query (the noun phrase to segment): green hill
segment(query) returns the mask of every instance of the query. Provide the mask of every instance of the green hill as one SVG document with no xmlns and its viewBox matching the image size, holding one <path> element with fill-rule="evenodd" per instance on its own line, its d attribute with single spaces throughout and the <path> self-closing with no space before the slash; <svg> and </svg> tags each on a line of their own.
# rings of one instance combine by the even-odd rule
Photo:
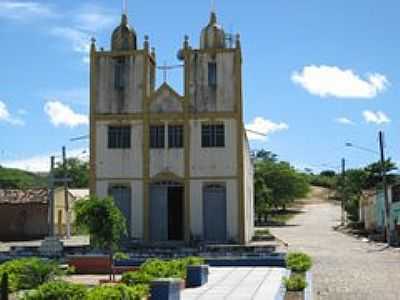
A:
<svg viewBox="0 0 400 300">
<path fill-rule="evenodd" d="M 16 169 L 5 168 L 0 166 L 0 188 L 5 189 L 21 189 L 32 188 L 47 187 L 47 176 L 40 176 L 36 174 Z"/>
</svg>

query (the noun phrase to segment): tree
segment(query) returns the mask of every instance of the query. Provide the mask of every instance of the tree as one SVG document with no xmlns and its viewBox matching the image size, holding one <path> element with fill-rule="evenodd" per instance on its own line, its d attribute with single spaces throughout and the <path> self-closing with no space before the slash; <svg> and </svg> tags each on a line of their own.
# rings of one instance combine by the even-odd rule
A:
<svg viewBox="0 0 400 300">
<path fill-rule="evenodd" d="M 67 176 L 73 180 L 69 183 L 69 187 L 74 188 L 87 188 L 89 185 L 89 163 L 76 158 L 68 158 L 66 164 L 67 168 L 67 172 L 66 176 Z M 55 178 L 61 178 L 65 176 L 63 166 L 61 162 L 56 164 L 57 165 L 54 171 Z"/>
<path fill-rule="evenodd" d="M 90 233 L 91 245 L 109 252 L 110 258 L 112 262 L 113 252 L 118 249 L 119 243 L 123 237 L 127 234 L 126 220 L 122 213 L 115 204 L 114 200 L 110 197 L 102 199 L 95 197 L 90 197 L 90 198 L 77 201 L 74 207 L 76 218 L 75 223 L 78 229 L 80 229 Z"/>
<path fill-rule="evenodd" d="M 266 215 L 270 213 L 271 208 L 281 208 L 286 209 L 286 206 L 298 198 L 305 197 L 309 190 L 308 180 L 305 175 L 298 172 L 287 162 L 278 161 L 278 156 L 270 152 L 264 150 L 260 150 L 257 155 L 258 159 L 255 165 L 255 184 L 256 210 L 257 214 Z"/>
</svg>

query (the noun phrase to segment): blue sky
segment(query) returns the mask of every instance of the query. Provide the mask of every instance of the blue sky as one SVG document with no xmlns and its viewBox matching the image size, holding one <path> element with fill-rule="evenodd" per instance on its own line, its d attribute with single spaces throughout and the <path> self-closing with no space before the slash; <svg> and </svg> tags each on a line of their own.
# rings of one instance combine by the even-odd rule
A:
<svg viewBox="0 0 400 300">
<path fill-rule="evenodd" d="M 377 150 L 377 131 L 384 130 L 386 134 L 387 152 L 395 161 L 400 161 L 399 126 L 400 71 L 399 67 L 400 40 L 398 36 L 400 2 L 393 0 L 338 0 L 334 1 L 306 0 L 265 0 L 239 1 L 217 0 L 216 5 L 219 21 L 227 32 L 240 32 L 244 57 L 243 72 L 246 127 L 266 133 L 268 138 L 262 140 L 257 136 L 250 136 L 252 148 L 270 150 L 301 168 L 310 167 L 316 170 L 338 166 L 341 158 L 346 157 L 351 168 L 376 160 L 374 154 L 344 147 L 346 141 L 362 146 Z M 109 48 L 110 34 L 120 21 L 122 1 L 78 1 L 0 0 L 0 63 L 2 71 L 0 75 L 0 164 L 34 170 L 47 169 L 47 155 L 56 153 L 65 143 L 73 156 L 86 157 L 82 152 L 88 145 L 87 141 L 69 142 L 70 138 L 87 134 L 88 92 L 89 71 L 87 54 L 90 37 L 95 36 L 99 47 Z M 176 0 L 152 2 L 131 0 L 128 5 L 130 22 L 137 32 L 142 46 L 144 34 L 149 34 L 152 46 L 156 47 L 158 63 L 177 64 L 176 53 L 182 44 L 184 35 L 189 34 L 191 46 L 198 47 L 199 33 L 209 20 L 210 1 L 190 1 Z M 169 73 L 168 81 L 180 92 L 182 85 L 181 69 Z"/>
</svg>

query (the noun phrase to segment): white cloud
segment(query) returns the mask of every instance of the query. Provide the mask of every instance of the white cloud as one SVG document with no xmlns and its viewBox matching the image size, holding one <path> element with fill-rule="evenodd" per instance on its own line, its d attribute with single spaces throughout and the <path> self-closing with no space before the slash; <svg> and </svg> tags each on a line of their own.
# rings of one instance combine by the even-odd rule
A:
<svg viewBox="0 0 400 300">
<path fill-rule="evenodd" d="M 4 0 L 0 0 L 0 18 L 6 18 L 25 22 L 34 20 L 38 20 L 34 18 L 40 17 L 42 18 L 45 17 L 51 17 L 55 15 L 54 11 L 48 6 L 44 4 L 38 2 L 28 1 L 20 1 Z"/>
<path fill-rule="evenodd" d="M 90 36 L 86 33 L 82 31 L 75 29 L 71 27 L 56 27 L 51 30 L 51 34 L 65 39 L 66 41 L 71 42 L 74 51 L 78 52 L 79 53 L 88 53 L 90 49 Z"/>
<path fill-rule="evenodd" d="M 23 126 L 24 125 L 24 121 L 11 115 L 5 103 L 1 101 L 0 102 L 0 122 L 6 122 L 13 125 Z"/>
<path fill-rule="evenodd" d="M 83 31 L 70 27 L 56 27 L 51 30 L 51 34 L 58 37 L 63 39 L 67 42 L 72 45 L 72 49 L 76 52 L 84 55 L 82 59 L 84 63 L 89 63 L 90 41 L 90 35 Z"/>
<path fill-rule="evenodd" d="M 53 155 L 57 156 L 61 153 L 52 153 L 44 154 L 40 155 L 36 155 L 31 157 L 14 160 L 0 162 L 0 166 L 1 165 L 8 168 L 12 168 L 24 170 L 32 172 L 48 172 L 50 168 L 50 156 Z M 78 149 L 74 149 L 69 151 L 67 150 L 67 157 L 75 157 L 83 160 L 87 162 L 89 157 L 87 148 L 80 148 Z"/>
<path fill-rule="evenodd" d="M 50 89 L 44 90 L 38 93 L 38 97 L 43 98 L 49 101 L 52 99 L 62 99 L 64 103 L 86 107 L 90 106 L 89 105 L 89 87 L 79 87 L 81 88 L 59 89 Z"/>
<path fill-rule="evenodd" d="M 88 6 L 81 7 L 78 12 L 74 13 L 74 22 L 77 28 L 79 28 L 85 31 L 92 32 L 96 32 L 100 30 L 103 30 L 109 27 L 115 25 L 116 27 L 118 20 L 118 16 L 116 15 L 110 14 L 101 7 L 92 5 L 86 5 Z"/>
<path fill-rule="evenodd" d="M 335 118 L 335 122 L 340 123 L 338 124 L 349 125 L 355 125 L 355 122 L 345 117 L 341 117 L 336 119 Z"/>
<path fill-rule="evenodd" d="M 390 119 L 384 112 L 380 111 L 376 111 L 376 112 L 368 110 L 365 110 L 363 113 L 364 120 L 368 123 L 371 123 L 379 125 L 384 124 L 390 123 L 391 121 Z"/>
<path fill-rule="evenodd" d="M 257 117 L 250 123 L 246 125 L 246 129 L 248 129 L 247 133 L 249 140 L 253 140 L 266 141 L 268 136 L 269 135 L 276 132 L 287 130 L 289 129 L 289 126 L 285 123 L 275 123 L 269 120 L 265 119 L 261 117 Z M 256 133 L 261 133 L 262 135 L 258 134 Z"/>
<path fill-rule="evenodd" d="M 64 125 L 65 126 L 72 128 L 82 125 L 86 125 L 89 123 L 87 115 L 80 114 L 75 112 L 68 106 L 64 104 L 59 101 L 50 101 L 45 104 L 44 109 L 46 113 L 49 117 L 51 123 L 57 127 Z"/>
<path fill-rule="evenodd" d="M 322 97 L 353 98 L 374 98 L 380 93 L 385 91 L 389 85 L 388 79 L 383 75 L 378 73 L 368 74 L 363 78 L 350 69 L 345 70 L 334 66 L 327 66 L 323 65 L 319 66 L 312 65 L 306 66 L 300 71 L 294 71 L 291 78 L 294 83 L 299 85 L 308 91 L 310 93 Z"/>
</svg>

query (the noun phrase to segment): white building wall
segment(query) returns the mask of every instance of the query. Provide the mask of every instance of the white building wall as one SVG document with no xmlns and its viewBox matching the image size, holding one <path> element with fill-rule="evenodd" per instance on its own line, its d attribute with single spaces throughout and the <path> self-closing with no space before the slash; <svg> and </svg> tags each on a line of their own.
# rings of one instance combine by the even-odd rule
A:
<svg viewBox="0 0 400 300">
<path fill-rule="evenodd" d="M 190 101 L 192 110 L 199 112 L 227 111 L 232 112 L 235 108 L 235 69 L 235 52 L 229 52 L 217 53 L 216 55 L 206 52 L 194 52 L 191 58 L 190 64 L 191 68 L 190 77 Z M 216 91 L 208 86 L 208 64 L 215 62 L 217 66 L 217 87 Z"/>
<path fill-rule="evenodd" d="M 238 212 L 237 181 L 232 179 L 230 180 L 191 180 L 190 185 L 190 202 L 191 224 L 190 222 L 191 229 L 191 233 L 194 238 L 200 239 L 203 235 L 203 187 L 205 184 L 218 183 L 226 184 L 227 206 L 227 234 L 228 240 L 233 240 L 237 241 L 239 238 Z"/>
<path fill-rule="evenodd" d="M 254 168 L 253 164 L 251 160 L 248 142 L 244 135 L 243 151 L 244 165 L 244 190 L 245 200 L 244 198 L 245 204 L 244 206 L 245 210 L 244 214 L 245 216 L 245 242 L 249 242 L 254 235 Z"/>
<path fill-rule="evenodd" d="M 213 120 L 213 122 L 223 122 L 225 125 L 225 147 L 221 148 L 202 148 L 201 141 L 201 133 L 202 123 L 207 123 L 209 120 L 194 120 L 190 121 L 191 131 L 191 144 L 190 149 L 191 167 L 191 177 L 204 177 L 217 176 L 222 177 L 237 176 L 237 131 L 236 120 L 232 119 L 225 119 L 223 120 Z"/>
<path fill-rule="evenodd" d="M 143 212 L 144 214 L 143 205 L 143 181 L 139 180 L 128 181 L 114 180 L 98 180 L 96 183 L 96 192 L 97 196 L 103 198 L 109 196 L 108 192 L 111 185 L 120 184 L 129 185 L 131 188 L 131 218 L 130 222 L 131 226 L 131 234 L 132 238 L 143 239 Z"/>
<path fill-rule="evenodd" d="M 126 123 L 118 123 L 116 124 L 131 125 L 131 149 L 108 149 L 108 126 L 116 123 L 101 121 L 103 122 L 97 122 L 96 135 L 96 174 L 97 178 L 116 178 L 120 179 L 129 178 L 141 178 L 143 171 L 143 126 L 141 122 L 137 121 L 133 121 Z"/>
<path fill-rule="evenodd" d="M 184 149 L 170 149 L 164 148 L 166 149 L 150 149 L 150 176 L 153 177 L 160 173 L 165 172 L 171 172 L 175 174 L 180 177 L 184 176 Z"/>
<path fill-rule="evenodd" d="M 96 87 L 96 112 L 101 114 L 106 113 L 133 113 L 142 111 L 144 87 L 144 64 L 145 58 L 142 53 L 126 57 L 125 68 L 127 70 L 125 74 L 125 87 L 122 92 L 115 89 L 114 84 L 115 69 L 116 59 L 109 56 L 102 55 L 97 58 L 96 63 L 96 80 L 97 78 Z"/>
</svg>

